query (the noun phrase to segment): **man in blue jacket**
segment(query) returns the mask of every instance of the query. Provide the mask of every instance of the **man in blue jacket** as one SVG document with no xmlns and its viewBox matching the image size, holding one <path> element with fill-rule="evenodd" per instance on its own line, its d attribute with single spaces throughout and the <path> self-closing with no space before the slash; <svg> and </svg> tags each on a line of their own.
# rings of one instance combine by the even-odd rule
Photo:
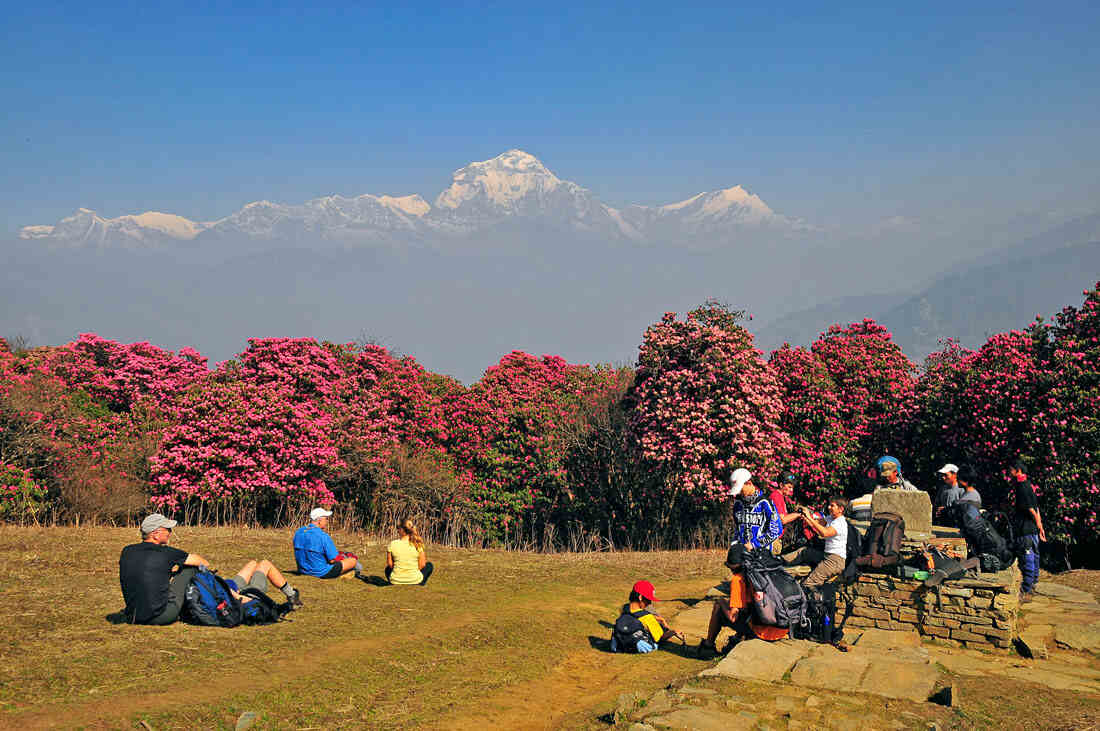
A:
<svg viewBox="0 0 1100 731">
<path fill-rule="evenodd" d="M 729 495 L 737 498 L 734 508 L 735 526 L 735 542 L 741 543 L 747 551 L 763 548 L 770 549 L 772 543 L 782 535 L 783 527 L 776 509 L 770 500 L 754 484 L 751 472 L 744 468 L 737 468 L 731 474 L 731 488 Z"/>
<path fill-rule="evenodd" d="M 362 567 L 355 555 L 338 551 L 333 540 L 325 531 L 333 512 L 317 506 L 310 513 L 311 522 L 296 531 L 293 540 L 294 554 L 300 574 L 323 578 L 337 578 L 354 570 L 356 577 L 361 576 Z"/>
</svg>

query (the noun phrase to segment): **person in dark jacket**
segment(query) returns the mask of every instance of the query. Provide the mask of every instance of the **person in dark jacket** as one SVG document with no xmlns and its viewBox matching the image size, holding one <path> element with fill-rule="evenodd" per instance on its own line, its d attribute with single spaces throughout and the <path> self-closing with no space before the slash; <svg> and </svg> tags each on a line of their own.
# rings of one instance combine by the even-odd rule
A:
<svg viewBox="0 0 1100 731">
<path fill-rule="evenodd" d="M 751 472 L 744 468 L 737 468 L 731 474 L 731 488 L 729 495 L 737 498 L 734 508 L 735 528 L 735 540 L 730 543 L 740 543 L 749 551 L 761 548 L 770 549 L 771 545 L 782 535 L 783 529 L 777 510 L 770 500 L 753 483 Z"/>
<path fill-rule="evenodd" d="M 1046 542 L 1046 536 L 1039 509 L 1036 493 L 1025 472 L 1025 466 L 1020 462 L 1016 462 L 1009 470 L 1010 475 L 1015 483 L 1014 492 L 1015 501 L 1014 518 L 1016 537 L 1015 551 L 1018 559 L 1022 575 L 1022 580 L 1020 596 L 1022 601 L 1031 600 L 1039 575 L 1039 542 Z"/>
</svg>

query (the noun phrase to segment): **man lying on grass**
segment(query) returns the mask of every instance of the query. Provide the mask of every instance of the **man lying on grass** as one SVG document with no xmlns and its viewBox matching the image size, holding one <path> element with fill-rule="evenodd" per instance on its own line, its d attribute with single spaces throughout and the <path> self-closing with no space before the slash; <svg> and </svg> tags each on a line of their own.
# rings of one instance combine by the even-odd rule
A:
<svg viewBox="0 0 1100 731">
<path fill-rule="evenodd" d="M 157 512 L 143 519 L 140 530 L 143 541 L 124 547 L 119 558 L 120 583 L 126 606 L 123 612 L 127 622 L 134 624 L 167 625 L 176 621 L 183 606 L 187 588 L 199 567 L 209 567 L 209 562 L 199 554 L 189 553 L 168 545 L 173 529 L 178 524 Z M 285 594 L 292 607 L 303 606 L 299 595 L 269 560 L 247 562 L 234 579 L 239 591 L 251 585 L 265 591 L 269 582 Z M 249 597 L 240 597 L 242 601 L 250 601 Z"/>
</svg>

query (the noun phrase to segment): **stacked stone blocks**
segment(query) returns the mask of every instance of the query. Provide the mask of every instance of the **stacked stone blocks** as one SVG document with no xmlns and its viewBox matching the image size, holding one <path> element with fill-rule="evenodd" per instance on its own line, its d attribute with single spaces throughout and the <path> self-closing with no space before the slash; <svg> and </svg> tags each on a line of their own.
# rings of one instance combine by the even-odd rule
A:
<svg viewBox="0 0 1100 731">
<path fill-rule="evenodd" d="M 895 578 L 880 574 L 863 574 L 852 584 L 842 589 L 838 596 L 837 619 L 847 616 L 846 627 L 874 627 L 887 630 L 918 631 L 921 635 L 965 647 L 1009 649 L 1017 632 L 1019 572 L 1014 565 L 1010 570 L 997 575 L 995 580 L 961 580 L 944 582 L 939 589 L 926 588 L 921 580 Z"/>
</svg>

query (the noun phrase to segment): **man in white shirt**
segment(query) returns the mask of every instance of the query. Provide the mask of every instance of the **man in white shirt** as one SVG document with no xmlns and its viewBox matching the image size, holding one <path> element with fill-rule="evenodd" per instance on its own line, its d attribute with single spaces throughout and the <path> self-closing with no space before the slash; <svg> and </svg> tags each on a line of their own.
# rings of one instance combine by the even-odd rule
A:
<svg viewBox="0 0 1100 731">
<path fill-rule="evenodd" d="M 795 552 L 784 554 L 782 558 L 789 565 L 803 564 L 815 566 L 803 583 L 804 588 L 811 590 L 819 587 L 832 577 L 841 574 L 845 567 L 847 555 L 848 524 L 844 516 L 848 503 L 842 496 L 833 496 L 829 501 L 827 507 L 829 518 L 825 523 L 818 523 L 806 507 L 802 509 L 802 521 L 819 536 L 824 538 L 824 549 L 820 550 L 807 546 Z"/>
</svg>

